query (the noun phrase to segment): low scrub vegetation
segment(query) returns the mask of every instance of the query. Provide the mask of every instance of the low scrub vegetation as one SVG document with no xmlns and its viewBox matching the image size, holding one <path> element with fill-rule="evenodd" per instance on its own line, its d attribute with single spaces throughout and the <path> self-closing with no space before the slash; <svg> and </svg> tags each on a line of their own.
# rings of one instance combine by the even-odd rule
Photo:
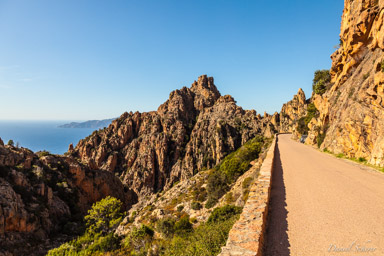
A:
<svg viewBox="0 0 384 256">
<path fill-rule="evenodd" d="M 241 212 L 242 208 L 229 205 L 223 207 L 214 209 L 207 222 L 202 224 L 194 229 L 188 230 L 188 232 L 176 234 L 171 239 L 165 240 L 160 243 L 161 249 L 160 255 L 178 255 L 182 256 L 197 255 L 207 256 L 216 255 L 220 252 L 222 246 L 224 246 L 231 228 Z"/>
<path fill-rule="evenodd" d="M 317 138 L 317 145 L 319 149 L 320 147 L 324 141 L 325 139 L 328 128 L 329 128 L 328 125 L 326 125 L 319 129 L 319 130 Z"/>
<path fill-rule="evenodd" d="M 298 124 L 297 129 L 300 134 L 308 134 L 308 130 L 309 131 L 308 125 L 313 118 L 317 118 L 319 116 L 319 112 L 313 103 L 309 103 L 307 108 L 307 112 L 306 116 L 303 117 L 298 120 Z"/>
<path fill-rule="evenodd" d="M 116 236 L 113 232 L 120 223 L 123 215 L 121 210 L 122 204 L 120 200 L 112 197 L 107 197 L 93 205 L 91 210 L 88 211 L 89 215 L 85 216 L 86 226 L 87 228 L 84 234 L 76 239 L 64 244 L 59 247 L 48 252 L 48 256 L 78 255 L 101 255 L 105 252 L 114 250 L 120 248 L 120 238 Z"/>
<path fill-rule="evenodd" d="M 250 162 L 253 160 L 258 158 L 264 144 L 264 137 L 258 136 L 249 141 L 236 151 L 230 154 L 217 166 L 213 169 L 208 178 L 207 190 L 208 194 L 208 199 L 205 205 L 206 208 L 211 208 L 217 203 L 218 199 L 222 197 L 229 189 L 231 184 L 236 181 L 239 176 L 240 176 L 250 168 Z"/>
<path fill-rule="evenodd" d="M 349 157 L 347 156 L 343 153 L 336 154 L 326 148 L 324 148 L 323 152 L 330 154 L 338 158 L 345 159 L 356 162 L 375 169 L 381 172 L 384 172 L 384 168 L 379 166 L 368 163 L 368 161 L 366 158 L 362 157 L 355 158 L 353 157 Z"/>
<path fill-rule="evenodd" d="M 49 156 L 50 154 L 50 152 L 45 150 L 37 152 L 38 157 L 40 158 L 45 156 Z"/>
<path fill-rule="evenodd" d="M 133 227 L 129 233 L 123 238 L 115 235 L 113 230 L 109 230 L 121 219 L 121 202 L 114 198 L 108 197 L 94 205 L 87 216 L 87 230 L 83 235 L 74 240 L 64 244 L 59 247 L 48 252 L 49 256 L 80 255 L 181 255 L 217 255 L 227 239 L 229 231 L 241 212 L 242 208 L 230 205 L 214 209 L 207 222 L 201 224 L 194 228 L 188 216 L 184 215 L 179 220 L 169 217 L 158 220 L 154 227 L 148 226 L 143 224 L 137 227 Z M 155 231 L 160 233 L 161 237 L 156 238 Z"/>
</svg>

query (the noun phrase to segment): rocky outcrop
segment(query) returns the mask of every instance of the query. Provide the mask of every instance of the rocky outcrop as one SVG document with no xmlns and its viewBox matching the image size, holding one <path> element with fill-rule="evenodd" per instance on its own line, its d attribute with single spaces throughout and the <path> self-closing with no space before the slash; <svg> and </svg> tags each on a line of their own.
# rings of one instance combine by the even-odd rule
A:
<svg viewBox="0 0 384 256">
<path fill-rule="evenodd" d="M 296 129 L 297 121 L 302 117 L 306 115 L 308 102 L 307 101 L 304 91 L 300 88 L 297 94 L 295 95 L 294 96 L 292 100 L 284 104 L 283 104 L 279 117 L 280 122 L 279 125 L 279 132 L 286 133 L 295 133 Z"/>
<path fill-rule="evenodd" d="M 365 158 L 369 163 L 384 166 L 384 145 L 383 128 L 384 106 L 383 102 L 384 92 L 384 58 L 383 54 L 384 46 L 384 1 L 346 0 L 342 18 L 340 38 L 341 46 L 331 57 L 333 61 L 331 71 L 333 86 L 323 95 L 314 95 L 312 100 L 319 112 L 319 117 L 311 121 L 309 135 L 306 142 L 312 144 L 319 143 L 322 147 L 336 153 L 342 153 L 350 157 Z"/>
<path fill-rule="evenodd" d="M 0 145 L 0 253 L 11 253 L 11 255 L 23 255 L 27 253 L 33 255 L 41 255 L 54 244 L 50 239 L 57 233 L 66 233 L 69 237 L 76 234 L 72 229 L 77 226 L 71 223 L 81 220 L 81 216 L 88 210 L 93 203 L 109 195 L 116 197 L 123 201 L 127 208 L 136 201 L 135 195 L 124 186 L 119 179 L 111 173 L 99 170 L 90 170 L 70 157 L 54 156 L 44 152 L 36 154 L 27 149 Z M 33 253 L 28 253 L 33 247 Z"/>
<path fill-rule="evenodd" d="M 333 62 L 331 70 L 332 80 L 335 84 L 334 90 L 344 83 L 355 71 L 368 52 L 378 48 L 384 49 L 383 32 L 383 10 L 384 2 L 377 0 L 344 0 L 344 9 L 342 17 L 340 37 L 340 47 L 331 57 Z"/>
<path fill-rule="evenodd" d="M 100 169 L 116 173 L 128 187 L 132 188 L 139 196 L 147 195 L 171 187 L 174 182 L 187 179 L 192 176 L 200 170 L 213 167 L 229 153 L 236 149 L 257 134 L 264 134 L 272 136 L 275 128 L 270 125 L 271 116 L 260 117 L 255 111 L 247 111 L 238 106 L 230 95 L 221 96 L 214 83 L 213 78 L 203 75 L 194 82 L 190 88 L 184 87 L 171 93 L 168 100 L 155 111 L 144 113 L 125 113 L 107 128 L 93 133 L 90 137 L 80 141 L 75 149 L 68 151 L 72 156 L 77 157 L 91 169 Z"/>
</svg>

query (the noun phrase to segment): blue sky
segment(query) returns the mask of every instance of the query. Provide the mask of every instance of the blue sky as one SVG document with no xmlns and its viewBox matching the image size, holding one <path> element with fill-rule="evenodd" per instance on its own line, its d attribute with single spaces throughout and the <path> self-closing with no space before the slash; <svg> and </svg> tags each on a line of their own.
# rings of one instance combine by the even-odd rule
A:
<svg viewBox="0 0 384 256">
<path fill-rule="evenodd" d="M 147 0 L 127 1 L 67 0 L 58 1 L 0 0 L 0 119 L 69 120 L 84 120 L 116 117 L 126 111 L 147 111 L 154 110 L 167 99 L 171 91 L 191 84 L 201 73 L 215 77 L 215 83 L 222 94 L 231 94 L 244 109 L 254 109 L 259 113 L 279 111 L 283 103 L 291 99 L 300 87 L 310 96 L 313 73 L 316 69 L 330 69 L 331 63 L 330 56 L 338 43 L 343 1 L 328 0 L 318 1 L 217 0 L 191 1 Z"/>
</svg>

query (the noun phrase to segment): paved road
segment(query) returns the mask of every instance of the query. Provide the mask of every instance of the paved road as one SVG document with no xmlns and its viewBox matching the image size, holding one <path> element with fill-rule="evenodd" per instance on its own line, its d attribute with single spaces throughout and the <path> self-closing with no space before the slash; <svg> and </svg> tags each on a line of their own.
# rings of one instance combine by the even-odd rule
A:
<svg viewBox="0 0 384 256">
<path fill-rule="evenodd" d="M 279 135 L 275 158 L 269 215 L 270 219 L 266 239 L 265 255 L 281 256 L 292 255 L 296 256 L 321 255 L 384 255 L 384 174 L 345 160 L 342 160 L 316 150 L 310 147 L 291 140 L 289 135 Z"/>
</svg>

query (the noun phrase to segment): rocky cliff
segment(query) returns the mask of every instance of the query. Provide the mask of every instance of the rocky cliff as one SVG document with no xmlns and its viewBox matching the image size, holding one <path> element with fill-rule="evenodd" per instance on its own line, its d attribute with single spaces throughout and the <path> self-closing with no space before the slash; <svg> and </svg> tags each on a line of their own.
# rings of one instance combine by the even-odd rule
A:
<svg viewBox="0 0 384 256">
<path fill-rule="evenodd" d="M 279 132 L 286 133 L 297 133 L 297 124 L 299 119 L 305 116 L 307 112 L 307 108 L 308 104 L 304 91 L 300 88 L 297 94 L 293 98 L 292 100 L 284 104 L 283 105 L 281 111 L 279 115 Z"/>
<path fill-rule="evenodd" d="M 336 153 L 342 153 L 350 157 L 367 159 L 369 163 L 384 166 L 384 138 L 383 133 L 384 121 L 384 106 L 383 102 L 384 90 L 384 58 L 383 54 L 384 46 L 384 1 L 372 0 L 346 0 L 341 22 L 340 47 L 331 57 L 333 62 L 331 70 L 332 82 L 331 86 L 323 95 L 315 94 L 311 99 L 319 112 L 319 116 L 311 121 L 310 126 L 309 136 L 306 142 L 313 145 L 317 139 L 322 147 Z"/>
<path fill-rule="evenodd" d="M 265 115 L 263 118 L 254 111 L 244 110 L 236 104 L 235 100 L 229 95 L 221 96 L 214 83 L 213 78 L 203 75 L 197 79 L 190 88 L 184 87 L 171 93 L 168 100 L 155 111 L 144 113 L 125 113 L 119 118 L 113 121 L 108 128 L 95 132 L 87 138 L 79 142 L 76 148 L 70 148 L 69 152 L 73 157 L 78 158 L 91 169 L 100 169 L 115 173 L 130 188 L 140 197 L 154 193 L 170 187 L 177 181 L 191 177 L 200 170 L 211 168 L 220 162 L 228 153 L 233 151 L 257 134 L 272 135 L 275 128 L 270 123 L 272 116 Z"/>
<path fill-rule="evenodd" d="M 131 192 L 111 173 L 98 170 L 91 170 L 71 158 L 51 155 L 46 152 L 40 152 L 36 154 L 27 149 L 10 146 L 5 146 L 0 141 L 0 255 L 40 255 L 53 245 L 54 238 L 58 235 L 65 238 L 65 234 L 69 237 L 73 236 L 78 228 L 77 223 L 93 203 L 108 195 L 112 195 L 122 200 L 127 208 L 135 201 L 135 195 Z M 33 254 L 29 252 L 33 248 Z"/>
</svg>

